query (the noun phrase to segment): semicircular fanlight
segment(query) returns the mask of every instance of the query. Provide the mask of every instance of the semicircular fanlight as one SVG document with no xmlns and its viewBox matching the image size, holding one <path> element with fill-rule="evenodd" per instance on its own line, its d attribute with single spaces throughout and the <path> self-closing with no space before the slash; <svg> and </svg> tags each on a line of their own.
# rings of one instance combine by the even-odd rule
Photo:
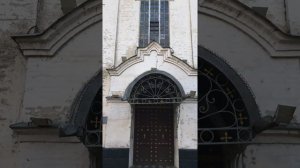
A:
<svg viewBox="0 0 300 168">
<path fill-rule="evenodd" d="M 134 104 L 153 104 L 172 103 L 179 103 L 182 101 L 182 97 L 179 89 L 175 82 L 169 78 L 161 74 L 151 74 L 146 76 L 141 79 L 135 84 L 133 88 L 129 99 L 129 103 Z"/>
</svg>

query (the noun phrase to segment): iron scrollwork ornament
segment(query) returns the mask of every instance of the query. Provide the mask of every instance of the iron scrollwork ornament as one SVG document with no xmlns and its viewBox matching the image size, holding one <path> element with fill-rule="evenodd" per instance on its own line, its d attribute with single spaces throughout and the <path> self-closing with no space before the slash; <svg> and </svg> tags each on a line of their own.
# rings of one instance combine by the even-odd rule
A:
<svg viewBox="0 0 300 168">
<path fill-rule="evenodd" d="M 199 64 L 198 83 L 199 88 L 198 117 L 198 124 L 199 132 L 198 130 L 199 145 L 212 144 L 221 144 L 242 143 L 246 143 L 252 140 L 252 131 L 249 120 L 248 112 L 242 99 L 238 92 L 233 85 L 222 72 L 221 72 L 209 63 L 199 57 L 200 66 Z"/>
<path fill-rule="evenodd" d="M 129 99 L 129 103 L 134 104 L 162 104 L 175 103 L 179 103 L 182 101 L 182 97 L 179 89 L 175 82 L 167 77 L 161 74 L 151 74 L 144 77 L 137 82 L 133 88 Z"/>
</svg>

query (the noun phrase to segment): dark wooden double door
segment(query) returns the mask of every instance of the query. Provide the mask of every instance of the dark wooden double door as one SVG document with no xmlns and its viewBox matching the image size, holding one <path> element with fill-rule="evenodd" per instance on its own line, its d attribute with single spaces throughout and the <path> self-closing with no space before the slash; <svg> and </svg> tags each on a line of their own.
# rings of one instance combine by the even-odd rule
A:
<svg viewBox="0 0 300 168">
<path fill-rule="evenodd" d="M 136 166 L 169 167 L 172 167 L 174 164 L 174 114 L 173 105 L 135 105 L 135 114 L 134 137 L 134 143 L 133 164 Z"/>
</svg>

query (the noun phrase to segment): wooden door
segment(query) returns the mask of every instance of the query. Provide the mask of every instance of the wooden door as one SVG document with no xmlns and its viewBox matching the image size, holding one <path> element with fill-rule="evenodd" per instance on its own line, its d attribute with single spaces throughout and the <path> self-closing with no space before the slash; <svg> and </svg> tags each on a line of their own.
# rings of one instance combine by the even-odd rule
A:
<svg viewBox="0 0 300 168">
<path fill-rule="evenodd" d="M 173 105 L 136 105 L 135 110 L 135 117 L 134 140 L 134 155 L 133 162 L 136 167 L 138 165 L 143 166 L 174 166 L 174 124 Z"/>
</svg>

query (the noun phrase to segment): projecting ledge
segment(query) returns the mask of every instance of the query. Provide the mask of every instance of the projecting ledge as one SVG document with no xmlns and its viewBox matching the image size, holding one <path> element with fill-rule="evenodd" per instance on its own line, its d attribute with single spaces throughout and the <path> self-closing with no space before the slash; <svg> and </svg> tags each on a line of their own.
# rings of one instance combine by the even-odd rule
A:
<svg viewBox="0 0 300 168">
<path fill-rule="evenodd" d="M 76 137 L 62 137 L 64 138 L 59 137 L 59 127 L 55 125 L 52 124 L 51 120 L 47 119 L 31 118 L 31 122 L 21 122 L 10 125 L 10 127 L 13 131 L 18 143 L 29 143 L 33 142 L 38 143 L 80 143 L 80 140 Z"/>
</svg>

